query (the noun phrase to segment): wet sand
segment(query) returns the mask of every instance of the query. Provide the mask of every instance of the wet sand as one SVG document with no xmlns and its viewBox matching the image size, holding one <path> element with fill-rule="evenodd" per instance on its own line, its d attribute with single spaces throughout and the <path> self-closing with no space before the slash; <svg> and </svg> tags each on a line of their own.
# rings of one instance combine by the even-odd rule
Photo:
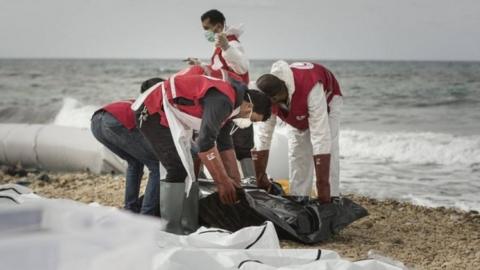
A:
<svg viewBox="0 0 480 270">
<path fill-rule="evenodd" d="M 366 259 L 368 251 L 373 250 L 377 253 L 405 263 L 409 267 L 415 269 L 480 269 L 480 215 L 475 212 L 464 212 L 452 209 L 438 208 L 429 208 L 391 200 L 381 201 L 351 194 L 347 196 L 367 208 L 371 215 L 354 223 L 327 242 L 318 245 L 308 246 L 288 241 L 282 241 L 282 247 L 287 248 L 314 248 L 331 249 L 338 252 L 344 257 L 354 260 Z M 31 172 L 24 176 L 12 176 L 0 171 L 0 184 L 23 182 L 36 193 L 42 196 L 50 198 L 66 198 L 87 203 L 96 202 L 109 206 L 122 207 L 125 182 L 123 176 L 101 175 L 96 175 L 85 173 L 40 173 Z"/>
</svg>

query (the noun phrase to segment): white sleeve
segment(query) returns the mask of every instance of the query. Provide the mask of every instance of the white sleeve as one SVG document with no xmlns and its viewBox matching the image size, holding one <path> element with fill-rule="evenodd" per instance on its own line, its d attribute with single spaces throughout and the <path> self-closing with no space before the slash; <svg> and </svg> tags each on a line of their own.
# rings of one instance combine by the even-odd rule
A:
<svg viewBox="0 0 480 270">
<path fill-rule="evenodd" d="M 331 150 L 331 138 L 328 115 L 326 98 L 324 93 L 323 84 L 317 83 L 313 88 L 310 93 L 308 99 L 308 108 L 309 118 L 308 118 L 311 141 L 313 148 L 313 155 L 325 154 L 329 154 Z"/>
<path fill-rule="evenodd" d="M 237 40 L 233 40 L 229 42 L 229 47 L 228 49 L 223 51 L 222 55 L 225 60 L 230 68 L 236 73 L 242 75 L 248 72 L 249 66 L 249 61 L 244 52 L 243 47 L 240 42 L 236 41 Z"/>
<path fill-rule="evenodd" d="M 264 122 L 260 122 L 255 125 L 257 125 L 256 134 L 258 140 L 255 140 L 259 143 L 255 147 L 257 151 L 265 150 L 269 150 L 270 148 L 274 130 L 275 130 L 277 116 L 272 114 L 270 118 Z"/>
</svg>

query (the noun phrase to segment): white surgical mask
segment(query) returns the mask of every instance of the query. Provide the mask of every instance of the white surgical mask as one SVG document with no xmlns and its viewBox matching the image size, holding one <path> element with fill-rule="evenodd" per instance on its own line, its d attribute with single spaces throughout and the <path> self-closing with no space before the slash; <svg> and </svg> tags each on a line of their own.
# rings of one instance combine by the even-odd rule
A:
<svg viewBox="0 0 480 270">
<path fill-rule="evenodd" d="M 209 30 L 208 30 L 204 32 L 204 35 L 207 40 L 207 41 L 212 42 L 216 41 L 215 40 L 215 35 L 216 35 L 213 31 Z"/>
<path fill-rule="evenodd" d="M 238 118 L 232 119 L 232 120 L 235 125 L 232 129 L 230 133 L 231 136 L 238 128 L 243 129 L 250 127 L 252 124 L 251 117 L 253 113 L 253 106 L 252 109 L 248 117 L 249 118 Z M 250 96 L 247 92 L 247 95 L 251 104 L 253 104 L 251 100 Z"/>
</svg>

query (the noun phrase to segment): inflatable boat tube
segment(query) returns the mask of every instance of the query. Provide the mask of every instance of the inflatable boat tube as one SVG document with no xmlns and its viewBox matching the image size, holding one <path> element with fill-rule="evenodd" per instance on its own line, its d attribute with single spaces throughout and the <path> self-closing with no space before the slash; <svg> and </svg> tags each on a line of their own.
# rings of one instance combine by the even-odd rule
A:
<svg viewBox="0 0 480 270">
<path fill-rule="evenodd" d="M 28 124 L 0 124 L 0 163 L 14 166 L 20 164 L 24 168 L 35 168 L 52 171 L 90 171 L 94 173 L 124 173 L 126 169 L 126 163 L 102 145 L 94 138 L 89 129 L 85 129 L 52 125 Z"/>
</svg>

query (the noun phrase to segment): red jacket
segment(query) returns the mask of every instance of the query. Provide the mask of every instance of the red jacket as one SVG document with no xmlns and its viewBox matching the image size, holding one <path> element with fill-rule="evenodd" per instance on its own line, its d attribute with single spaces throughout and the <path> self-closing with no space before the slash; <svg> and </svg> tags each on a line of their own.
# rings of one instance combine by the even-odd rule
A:
<svg viewBox="0 0 480 270">
<path fill-rule="evenodd" d="M 224 69 L 230 72 L 237 74 L 242 80 L 245 84 L 248 84 L 249 82 L 249 74 L 248 72 L 244 74 L 238 74 L 236 73 L 230 68 L 225 60 L 222 55 L 222 49 L 219 47 L 217 47 L 214 52 L 214 53 L 211 58 L 211 63 L 213 66 L 215 56 L 219 55 L 218 56 L 222 64 L 222 69 Z M 227 37 L 228 41 L 234 41 L 232 40 L 238 41 L 237 37 L 234 35 L 228 35 Z"/>
<path fill-rule="evenodd" d="M 200 102 L 210 88 L 214 88 L 226 95 L 234 105 L 236 101 L 236 92 L 230 84 L 221 80 L 201 75 L 181 75 L 179 76 L 173 76 L 155 89 L 146 98 L 144 102 L 149 114 L 159 113 L 161 118 L 160 123 L 164 126 L 168 126 L 168 122 L 164 111 L 163 110 L 163 100 L 162 89 L 164 86 L 168 100 L 172 105 L 181 111 L 197 118 L 201 118 L 203 113 L 203 109 Z M 179 98 L 190 101 L 192 105 L 183 105 L 178 103 Z"/>
<path fill-rule="evenodd" d="M 211 65 L 205 66 L 194 65 L 180 71 L 175 74 L 176 76 L 193 75 L 206 75 L 215 78 L 220 79 L 224 81 L 228 81 L 229 78 L 233 78 L 237 81 L 242 82 L 245 80 L 242 77 L 235 73 L 231 71 L 226 70 L 222 68 L 217 70 L 212 69 Z"/>
<path fill-rule="evenodd" d="M 132 112 L 131 106 L 134 101 L 135 100 L 121 100 L 123 101 L 119 101 L 108 104 L 102 107 L 102 109 L 108 112 L 114 116 L 123 126 L 130 130 L 136 127 L 135 118 L 135 114 L 133 110 Z"/>
<path fill-rule="evenodd" d="M 339 85 L 334 75 L 326 68 L 318 64 L 312 63 L 296 63 L 295 65 L 291 65 L 290 68 L 292 70 L 294 79 L 295 90 L 291 98 L 289 111 L 282 110 L 277 106 L 273 107 L 273 112 L 275 113 L 285 122 L 300 130 L 305 130 L 309 128 L 308 119 L 308 97 L 315 84 L 319 82 L 323 85 L 327 102 L 328 105 L 335 95 L 342 96 Z"/>
</svg>

